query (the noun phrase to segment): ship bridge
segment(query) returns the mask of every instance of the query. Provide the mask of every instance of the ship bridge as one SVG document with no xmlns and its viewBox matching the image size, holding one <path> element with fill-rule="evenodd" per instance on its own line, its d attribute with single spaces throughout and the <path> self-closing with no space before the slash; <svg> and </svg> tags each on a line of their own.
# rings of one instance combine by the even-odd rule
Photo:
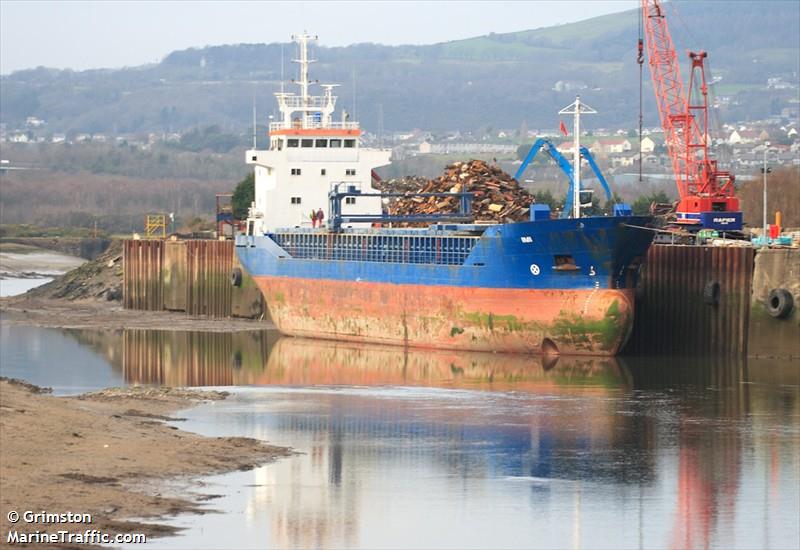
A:
<svg viewBox="0 0 800 550">
<path fill-rule="evenodd" d="M 280 120 L 269 124 L 269 148 L 264 150 L 253 149 L 246 152 L 246 162 L 255 166 L 255 199 L 248 220 L 255 233 L 267 233 L 279 228 L 312 227 L 311 211 L 322 209 L 326 221 L 331 217 L 328 211 L 328 193 L 333 186 L 343 183 L 367 193 L 374 193 L 371 182 L 372 169 L 389 163 L 390 151 L 383 149 L 366 149 L 360 147 L 361 130 L 358 122 L 352 121 L 345 109 L 335 118 L 337 97 L 333 92 L 338 84 L 321 84 L 322 95 L 310 95 L 309 66 L 317 60 L 309 58 L 309 43 L 318 39 L 304 32 L 291 38 L 299 45 L 299 57 L 293 61 L 299 65 L 299 77 L 295 82 L 300 88 L 299 93 L 281 91 L 274 94 L 281 114 Z M 380 215 L 382 207 L 379 197 L 349 197 L 345 209 L 348 214 Z"/>
</svg>

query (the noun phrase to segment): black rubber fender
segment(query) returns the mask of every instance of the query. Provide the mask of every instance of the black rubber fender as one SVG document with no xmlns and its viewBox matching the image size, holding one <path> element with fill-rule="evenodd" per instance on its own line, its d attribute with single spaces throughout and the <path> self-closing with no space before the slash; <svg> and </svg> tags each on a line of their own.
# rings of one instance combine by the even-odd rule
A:
<svg viewBox="0 0 800 550">
<path fill-rule="evenodd" d="M 230 278 L 232 286 L 240 287 L 242 283 L 242 279 L 243 275 L 240 267 L 234 267 L 231 273 L 231 278 Z"/>
<path fill-rule="evenodd" d="M 769 315 L 775 318 L 784 319 L 789 316 L 794 306 L 794 299 L 792 295 L 787 289 L 779 288 L 770 290 L 766 305 Z"/>
<path fill-rule="evenodd" d="M 716 306 L 719 304 L 720 296 L 720 283 L 717 281 L 709 281 L 703 288 L 703 302 L 709 305 Z"/>
</svg>

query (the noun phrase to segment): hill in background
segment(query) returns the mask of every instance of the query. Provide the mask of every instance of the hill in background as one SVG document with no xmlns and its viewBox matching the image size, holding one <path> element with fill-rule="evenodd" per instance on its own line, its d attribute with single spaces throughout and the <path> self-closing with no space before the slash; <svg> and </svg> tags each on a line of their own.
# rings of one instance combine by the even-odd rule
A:
<svg viewBox="0 0 800 550">
<path fill-rule="evenodd" d="M 339 103 L 371 132 L 422 128 L 428 130 L 466 130 L 519 127 L 524 120 L 530 128 L 556 128 L 558 111 L 578 94 L 601 113 L 591 119 L 594 127 L 635 127 L 638 115 L 638 67 L 636 63 L 638 12 L 634 10 L 564 25 L 421 46 L 385 46 L 374 44 L 314 48 L 313 78 L 342 84 Z M 242 44 L 175 51 L 158 64 L 113 70 L 64 71 L 38 68 L 1 77 L 0 121 L 10 128 L 19 127 L 30 115 L 46 120 L 50 132 L 125 133 L 148 132 L 180 132 L 199 126 L 217 125 L 227 131 L 243 132 L 251 125 L 253 96 L 262 120 L 275 109 L 272 94 L 280 88 L 281 52 L 286 61 L 286 80 L 293 77 L 294 66 L 289 63 L 295 45 L 269 44 Z M 713 2 L 674 2 L 666 7 L 668 20 L 678 52 L 700 48 L 709 51 L 713 76 L 721 79 L 715 93 L 734 99 L 719 115 L 726 121 L 757 119 L 778 113 L 787 97 L 796 97 L 797 90 L 763 92 L 768 78 L 779 78 L 797 85 L 800 59 L 800 4 L 793 1 L 717 1 Z M 648 74 L 645 68 L 645 105 L 648 125 L 658 125 Z"/>
</svg>

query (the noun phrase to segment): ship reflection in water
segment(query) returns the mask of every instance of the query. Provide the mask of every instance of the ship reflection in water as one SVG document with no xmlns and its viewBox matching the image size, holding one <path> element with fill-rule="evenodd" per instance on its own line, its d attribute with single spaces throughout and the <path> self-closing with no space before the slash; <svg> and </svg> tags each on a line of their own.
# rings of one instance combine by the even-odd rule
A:
<svg viewBox="0 0 800 550">
<path fill-rule="evenodd" d="M 800 536 L 796 519 L 800 497 L 800 380 L 797 363 L 720 360 L 544 358 L 532 356 L 419 350 L 279 337 L 272 334 L 159 334 L 143 331 L 126 332 L 124 376 L 129 383 L 251 386 L 225 402 L 188 411 L 187 427 L 210 435 L 233 434 L 258 437 L 299 450 L 304 454 L 249 472 L 220 477 L 221 486 L 238 488 L 214 506 L 243 512 L 235 529 L 238 545 L 290 547 L 430 547 L 770 547 L 797 546 Z M 207 544 L 217 518 L 182 518 L 189 531 L 167 545 Z M 220 530 L 238 515 L 221 515 Z"/>
<path fill-rule="evenodd" d="M 566 357 L 430 350 L 286 337 L 272 331 L 227 333 L 172 332 L 149 330 L 126 330 L 123 334 L 123 372 L 126 383 L 133 384 L 184 386 L 308 385 L 401 385 L 524 391 L 561 386 L 565 391 L 574 386 L 623 387 L 631 383 L 627 372 L 615 358 Z"/>
<path fill-rule="evenodd" d="M 156 541 L 162 548 L 293 547 L 430 547 L 799 548 L 800 539 L 800 364 L 796 361 L 747 361 L 717 358 L 652 358 L 596 359 L 561 357 L 556 360 L 520 355 L 444 352 L 282 338 L 272 331 L 229 334 L 142 331 L 92 332 L 1 326 L 0 333 L 1 373 L 47 385 L 49 380 L 61 393 L 117 383 L 236 387 L 228 399 L 181 412 L 181 428 L 209 435 L 251 436 L 296 449 L 299 454 L 254 470 L 213 477 L 208 492 L 224 495 L 209 505 L 223 514 L 180 516 L 173 523 L 186 529 L 181 536 Z"/>
</svg>

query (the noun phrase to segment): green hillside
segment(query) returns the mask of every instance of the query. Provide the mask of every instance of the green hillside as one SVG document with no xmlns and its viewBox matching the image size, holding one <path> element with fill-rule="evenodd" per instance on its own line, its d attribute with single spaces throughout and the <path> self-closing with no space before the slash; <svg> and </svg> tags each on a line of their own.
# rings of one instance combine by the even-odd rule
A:
<svg viewBox="0 0 800 550">
<path fill-rule="evenodd" d="M 510 33 L 493 33 L 464 40 L 429 45 L 392 47 L 375 44 L 315 48 L 314 79 L 339 83 L 340 105 L 352 111 L 354 75 L 358 93 L 354 115 L 369 130 L 377 130 L 381 108 L 386 131 L 419 128 L 430 130 L 496 128 L 517 128 L 524 120 L 530 128 L 556 126 L 556 112 L 574 98 L 575 89 L 554 90 L 558 81 L 576 84 L 585 100 L 601 113 L 591 120 L 596 126 L 633 127 L 638 117 L 633 106 L 638 104 L 638 68 L 636 64 L 637 10 L 557 26 Z M 110 133 L 183 131 L 198 126 L 218 125 L 227 132 L 244 132 L 251 122 L 252 97 L 256 94 L 259 113 L 273 113 L 273 92 L 279 90 L 281 44 L 243 44 L 174 51 L 157 64 L 116 70 L 58 71 L 41 68 L 13 73 L 0 79 L 0 120 L 10 128 L 18 127 L 29 115 L 47 120 L 49 131 Z M 793 1 L 748 2 L 721 1 L 673 2 L 674 8 L 667 5 L 667 15 L 677 50 L 708 49 L 713 75 L 722 79 L 716 94 L 731 94 L 730 103 L 720 114 L 722 119 L 733 121 L 767 117 L 779 111 L 798 91 L 764 91 L 767 78 L 778 77 L 797 85 L 800 57 L 800 3 Z M 648 73 L 645 98 L 649 124 L 657 124 Z M 289 60 L 293 45 L 285 46 L 285 58 Z M 287 80 L 293 76 L 287 62 Z"/>
</svg>

